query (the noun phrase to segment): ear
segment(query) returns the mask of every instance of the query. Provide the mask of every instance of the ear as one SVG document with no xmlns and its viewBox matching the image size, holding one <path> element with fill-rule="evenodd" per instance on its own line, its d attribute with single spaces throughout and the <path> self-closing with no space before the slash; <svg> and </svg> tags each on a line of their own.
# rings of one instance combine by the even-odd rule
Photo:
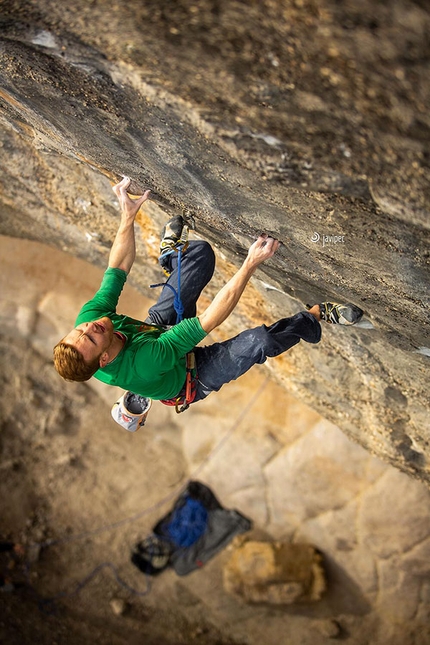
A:
<svg viewBox="0 0 430 645">
<path fill-rule="evenodd" d="M 109 360 L 109 356 L 107 352 L 103 352 L 99 359 L 99 364 L 101 369 L 102 368 L 104 367 L 108 364 Z"/>
</svg>

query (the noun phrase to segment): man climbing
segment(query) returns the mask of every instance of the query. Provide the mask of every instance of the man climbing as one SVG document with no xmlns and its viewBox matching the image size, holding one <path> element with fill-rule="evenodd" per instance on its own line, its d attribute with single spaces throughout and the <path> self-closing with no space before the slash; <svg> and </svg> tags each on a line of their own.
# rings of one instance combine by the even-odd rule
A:
<svg viewBox="0 0 430 645">
<path fill-rule="evenodd" d="M 269 326 L 264 325 L 243 332 L 228 341 L 201 347 L 196 347 L 212 330 L 222 324 L 235 308 L 249 280 L 259 265 L 274 255 L 280 244 L 276 239 L 263 234 L 252 244 L 241 267 L 220 291 L 204 312 L 196 316 L 196 301 L 214 273 L 215 259 L 211 246 L 206 241 L 191 241 L 185 244 L 184 221 L 178 216 L 172 219 L 166 227 L 160 247 L 160 263 L 168 277 L 167 284 L 176 289 L 180 272 L 183 320 L 177 324 L 174 289 L 164 288 L 156 304 L 150 308 L 148 320 L 143 322 L 115 313 L 119 297 L 135 258 L 134 220 L 140 207 L 148 198 L 150 190 L 134 200 L 126 193 L 131 180 L 126 177 L 112 188 L 120 201 L 121 220 L 109 257 L 109 263 L 99 290 L 93 298 L 83 306 L 77 318 L 75 328 L 54 347 L 54 364 L 60 375 L 67 380 L 86 381 L 92 376 L 105 383 L 172 405 L 185 405 L 200 400 L 226 383 L 239 377 L 255 364 L 264 363 L 267 357 L 274 357 L 291 348 L 301 340 L 317 344 L 321 337 L 320 319 L 336 324 L 353 324 L 361 319 L 363 312 L 353 304 L 342 305 L 330 303 L 317 304 L 291 317 L 282 319 Z M 182 248 L 183 255 L 176 252 Z"/>
</svg>

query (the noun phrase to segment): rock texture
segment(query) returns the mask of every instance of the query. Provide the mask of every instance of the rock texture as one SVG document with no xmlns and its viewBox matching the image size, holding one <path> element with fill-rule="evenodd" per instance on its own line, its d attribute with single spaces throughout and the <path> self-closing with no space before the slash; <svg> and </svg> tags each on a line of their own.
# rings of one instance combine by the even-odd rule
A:
<svg viewBox="0 0 430 645">
<path fill-rule="evenodd" d="M 429 273 L 429 115 L 428 35 L 430 18 L 425 2 L 394 0 L 381 4 L 303 0 L 251 2 L 213 0 L 166 2 L 116 1 L 76 2 L 66 6 L 53 0 L 36 2 L 5 0 L 0 7 L 1 234 L 39 240 L 103 267 L 115 229 L 117 208 L 109 183 L 126 174 L 133 178 L 135 192 L 150 186 L 154 200 L 140 220 L 143 240 L 155 239 L 155 224 L 173 213 L 186 212 L 199 232 L 220 247 L 229 263 L 219 268 L 219 281 L 238 263 L 251 239 L 262 229 L 282 240 L 282 250 L 261 270 L 253 293 L 224 332 L 298 311 L 308 302 L 325 299 L 350 300 L 362 306 L 374 328 L 326 329 L 320 347 L 302 346 L 271 363 L 272 370 L 283 384 L 370 451 L 425 482 L 430 482 L 428 421 Z M 148 275 L 154 268 L 153 256 L 141 252 L 131 280 L 147 296 Z"/>
<path fill-rule="evenodd" d="M 311 545 L 276 542 L 265 542 L 253 541 L 244 539 L 240 541 L 236 539 L 230 559 L 224 567 L 223 572 L 224 587 L 228 593 L 232 593 L 249 603 L 264 603 L 278 605 L 287 605 L 298 602 L 310 602 L 319 600 L 326 589 L 326 583 L 321 554 Z"/>
</svg>

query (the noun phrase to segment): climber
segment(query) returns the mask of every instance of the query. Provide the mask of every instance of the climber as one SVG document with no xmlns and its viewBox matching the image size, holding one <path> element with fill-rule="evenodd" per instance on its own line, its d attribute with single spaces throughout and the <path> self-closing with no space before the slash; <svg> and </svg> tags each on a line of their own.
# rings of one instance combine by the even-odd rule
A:
<svg viewBox="0 0 430 645">
<path fill-rule="evenodd" d="M 296 345 L 301 339 L 310 343 L 318 343 L 321 336 L 320 320 L 336 324 L 355 324 L 364 313 L 356 305 L 327 303 L 317 304 L 291 317 L 282 319 L 269 326 L 264 325 L 244 331 L 229 340 L 205 346 L 197 346 L 212 330 L 222 324 L 235 308 L 249 280 L 259 265 L 274 255 L 281 243 L 272 237 L 261 235 L 251 246 L 241 267 L 219 292 L 205 311 L 196 316 L 196 303 L 203 289 L 212 277 L 215 265 L 214 253 L 209 243 L 202 241 L 185 242 L 183 218 L 177 215 L 166 225 L 160 248 L 160 263 L 168 277 L 167 284 L 178 285 L 178 247 L 183 249 L 180 273 L 183 320 L 176 325 L 175 296 L 172 289 L 164 288 L 156 304 L 149 309 L 149 317 L 143 322 L 116 313 L 117 302 L 135 258 L 134 221 L 140 206 L 149 198 L 150 190 L 138 198 L 132 198 L 126 193 L 131 179 L 125 178 L 112 188 L 120 201 L 121 221 L 110 253 L 108 266 L 99 289 L 92 300 L 84 304 L 77 318 L 75 328 L 54 347 L 54 365 L 64 380 L 85 381 L 92 376 L 103 382 L 170 405 L 199 401 L 228 382 L 237 379 L 255 364 L 265 362 L 267 357 L 274 357 Z M 190 372 L 192 376 L 191 393 L 185 382 L 190 384 Z"/>
</svg>

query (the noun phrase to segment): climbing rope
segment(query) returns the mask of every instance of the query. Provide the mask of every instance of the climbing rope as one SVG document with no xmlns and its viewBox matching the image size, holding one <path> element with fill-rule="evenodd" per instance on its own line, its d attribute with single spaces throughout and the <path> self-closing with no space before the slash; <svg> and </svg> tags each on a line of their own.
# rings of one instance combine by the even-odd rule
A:
<svg viewBox="0 0 430 645">
<path fill-rule="evenodd" d="M 178 247 L 177 251 L 178 257 L 178 263 L 177 268 L 178 276 L 177 289 L 167 282 L 150 285 L 150 288 L 164 287 L 168 287 L 174 294 L 174 308 L 177 315 L 176 324 L 180 322 L 183 318 L 184 308 L 180 297 L 181 291 L 181 265 L 182 255 L 183 249 Z"/>
</svg>

